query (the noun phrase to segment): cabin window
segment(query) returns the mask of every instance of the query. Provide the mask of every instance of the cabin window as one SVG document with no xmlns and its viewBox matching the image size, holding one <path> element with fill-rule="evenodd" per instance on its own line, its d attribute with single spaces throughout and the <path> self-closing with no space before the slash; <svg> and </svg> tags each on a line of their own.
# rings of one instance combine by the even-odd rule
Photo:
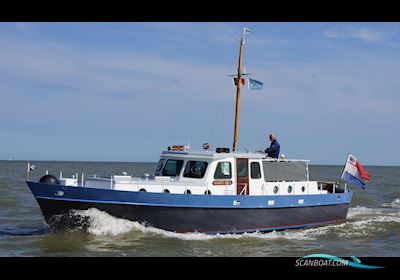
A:
<svg viewBox="0 0 400 280">
<path fill-rule="evenodd" d="M 261 177 L 261 173 L 260 164 L 257 162 L 251 162 L 251 178 L 254 179 L 260 179 Z"/>
<path fill-rule="evenodd" d="M 160 159 L 156 168 L 155 174 L 156 176 L 160 176 L 161 175 L 161 171 L 164 163 L 165 161 L 165 159 Z"/>
<path fill-rule="evenodd" d="M 244 179 L 248 177 L 248 172 L 247 159 L 238 159 L 237 164 L 237 176 L 238 178 L 242 178 Z"/>
<path fill-rule="evenodd" d="M 176 160 L 168 159 L 166 163 L 162 172 L 162 175 L 167 176 L 177 176 L 179 175 L 183 165 L 183 160 Z"/>
<path fill-rule="evenodd" d="M 219 162 L 217 165 L 214 175 L 214 179 L 231 179 L 232 177 L 231 167 L 231 163 L 229 162 Z"/>
<path fill-rule="evenodd" d="M 308 181 L 307 162 L 301 161 L 262 161 L 264 174 L 264 179 L 266 182 L 273 181 Z"/>
<path fill-rule="evenodd" d="M 183 176 L 185 177 L 192 178 L 203 178 L 205 174 L 208 164 L 207 162 L 201 161 L 188 161 L 185 168 Z"/>
</svg>

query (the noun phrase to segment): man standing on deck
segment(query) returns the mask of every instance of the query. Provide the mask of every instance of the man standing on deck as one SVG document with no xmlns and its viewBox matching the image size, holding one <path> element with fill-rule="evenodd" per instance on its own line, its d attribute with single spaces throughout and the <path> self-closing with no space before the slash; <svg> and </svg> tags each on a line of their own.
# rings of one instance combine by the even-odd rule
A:
<svg viewBox="0 0 400 280">
<path fill-rule="evenodd" d="M 269 136 L 269 138 L 271 142 L 270 147 L 265 150 L 265 153 L 267 153 L 267 156 L 273 158 L 279 158 L 280 146 L 281 145 L 277 142 L 276 137 L 274 133 L 271 133 Z"/>
</svg>

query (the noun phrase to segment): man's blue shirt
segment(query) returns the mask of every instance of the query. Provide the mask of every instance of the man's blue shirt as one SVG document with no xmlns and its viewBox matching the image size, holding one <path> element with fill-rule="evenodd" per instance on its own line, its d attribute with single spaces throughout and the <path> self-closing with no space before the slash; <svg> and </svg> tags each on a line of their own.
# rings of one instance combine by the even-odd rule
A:
<svg viewBox="0 0 400 280">
<path fill-rule="evenodd" d="M 279 158 L 280 146 L 280 144 L 276 141 L 278 140 L 273 140 L 271 143 L 270 147 L 265 150 L 265 153 L 267 153 L 268 157 L 275 158 Z"/>
</svg>

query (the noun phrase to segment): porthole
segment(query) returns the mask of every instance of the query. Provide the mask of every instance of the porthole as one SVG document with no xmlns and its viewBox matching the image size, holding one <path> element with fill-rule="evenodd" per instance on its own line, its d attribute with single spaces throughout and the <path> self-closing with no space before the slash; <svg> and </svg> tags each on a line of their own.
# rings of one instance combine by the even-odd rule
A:
<svg viewBox="0 0 400 280">
<path fill-rule="evenodd" d="M 142 192 L 146 192 L 146 189 L 142 188 L 138 191 Z"/>
<path fill-rule="evenodd" d="M 274 186 L 273 190 L 274 194 L 277 194 L 279 190 L 279 187 L 278 186 Z"/>
<path fill-rule="evenodd" d="M 211 195 L 211 191 L 210 190 L 206 190 L 204 194 L 209 195 Z"/>
<path fill-rule="evenodd" d="M 171 192 L 167 189 L 164 189 L 163 192 L 165 193 L 169 193 Z"/>
<path fill-rule="evenodd" d="M 305 190 L 305 186 L 302 186 L 301 190 L 304 194 Z"/>
<path fill-rule="evenodd" d="M 289 192 L 287 193 L 291 193 L 293 189 L 292 186 L 289 186 L 287 191 Z"/>
<path fill-rule="evenodd" d="M 191 194 L 191 191 L 189 190 L 185 190 L 184 194 Z"/>
</svg>

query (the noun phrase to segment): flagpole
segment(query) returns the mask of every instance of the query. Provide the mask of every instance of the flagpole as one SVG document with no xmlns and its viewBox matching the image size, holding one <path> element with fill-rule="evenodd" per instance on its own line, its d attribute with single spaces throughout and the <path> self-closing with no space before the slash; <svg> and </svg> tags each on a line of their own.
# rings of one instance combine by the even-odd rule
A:
<svg viewBox="0 0 400 280">
<path fill-rule="evenodd" d="M 344 165 L 344 168 L 342 172 L 342 174 L 340 180 L 342 182 L 344 182 L 345 186 L 345 194 L 347 191 L 347 182 L 342 179 L 343 175 L 343 174 L 345 171 L 347 162 L 348 162 L 349 157 L 350 153 L 348 153 L 348 157 L 347 155 L 345 163 Z"/>
<path fill-rule="evenodd" d="M 27 165 L 26 178 L 28 182 L 29 180 L 29 176 L 30 168 L 30 164 L 28 160 Z"/>
<path fill-rule="evenodd" d="M 236 102 L 235 113 L 234 134 L 234 138 L 233 142 L 232 151 L 236 151 L 237 150 L 238 138 L 238 127 L 240 108 L 240 91 L 241 85 L 242 67 L 242 52 L 244 41 L 244 36 L 243 36 L 240 41 L 239 59 L 238 66 L 237 80 L 236 87 L 237 87 L 236 94 Z"/>
<path fill-rule="evenodd" d="M 342 178 L 344 172 L 346 167 L 346 165 L 348 161 L 350 153 L 349 152 L 346 158 L 346 160 L 344 166 L 344 167 L 341 178 Z"/>
</svg>

